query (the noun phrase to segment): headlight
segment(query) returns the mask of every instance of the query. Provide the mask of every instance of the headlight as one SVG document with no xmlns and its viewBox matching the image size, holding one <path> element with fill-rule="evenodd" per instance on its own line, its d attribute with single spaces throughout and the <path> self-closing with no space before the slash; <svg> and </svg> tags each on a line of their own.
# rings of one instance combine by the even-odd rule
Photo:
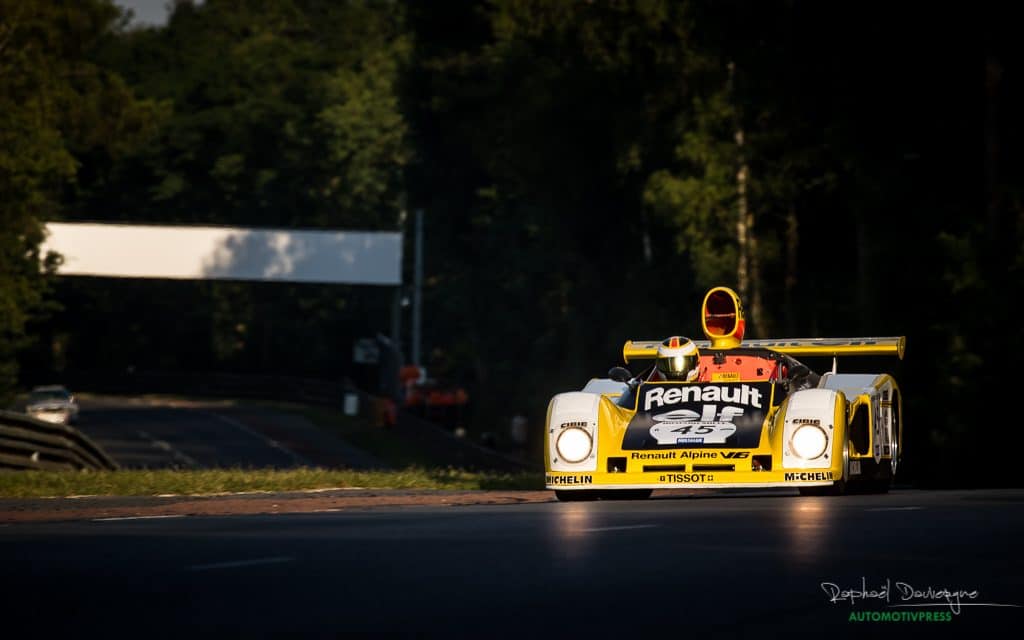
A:
<svg viewBox="0 0 1024 640">
<path fill-rule="evenodd" d="M 793 454 L 805 460 L 813 460 L 818 458 L 824 454 L 828 445 L 828 437 L 823 429 L 816 425 L 812 425 L 806 424 L 796 429 L 791 438 L 790 443 L 790 447 Z"/>
<path fill-rule="evenodd" d="M 576 427 L 571 427 L 563 430 L 559 435 L 556 442 L 556 447 L 559 454 L 564 461 L 571 463 L 577 463 L 582 461 L 587 458 L 591 452 L 593 441 L 591 436 L 586 430 Z"/>
</svg>

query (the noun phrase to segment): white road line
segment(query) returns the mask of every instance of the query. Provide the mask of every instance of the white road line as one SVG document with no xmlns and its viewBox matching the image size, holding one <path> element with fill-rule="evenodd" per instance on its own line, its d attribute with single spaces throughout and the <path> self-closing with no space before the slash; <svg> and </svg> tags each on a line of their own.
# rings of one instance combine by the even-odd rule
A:
<svg viewBox="0 0 1024 640">
<path fill-rule="evenodd" d="M 137 520 L 164 519 L 181 518 L 186 517 L 182 514 L 177 514 L 173 515 L 161 515 L 139 516 L 114 517 L 100 518 L 94 518 L 93 522 L 105 522 L 120 521 Z"/>
<path fill-rule="evenodd" d="M 181 463 L 193 468 L 198 468 L 199 464 L 194 459 L 175 448 L 166 441 L 156 439 L 146 431 L 138 430 L 137 434 L 141 437 L 150 441 L 151 446 L 171 454 L 174 459 Z"/>
<path fill-rule="evenodd" d="M 924 507 L 916 506 L 906 506 L 904 507 L 896 507 L 874 508 L 865 509 L 865 511 L 870 512 L 900 511 L 905 511 L 920 510 Z"/>
<path fill-rule="evenodd" d="M 300 466 L 305 466 L 309 467 L 314 466 L 309 460 L 285 447 L 278 442 L 255 431 L 243 423 L 219 414 L 210 412 L 200 412 L 204 414 L 211 416 L 233 426 L 247 434 L 262 441 L 271 448 L 274 448 L 291 457 L 293 462 Z"/>
<path fill-rule="evenodd" d="M 196 565 L 190 566 L 186 568 L 191 571 L 201 571 L 252 566 L 283 563 L 295 561 L 293 557 L 283 557 L 275 557 L 259 558 L 248 560 L 234 561 Z"/>
<path fill-rule="evenodd" d="M 627 530 L 636 529 L 653 528 L 659 526 L 655 524 L 643 524 L 639 525 L 633 525 L 617 526 L 603 527 L 585 528 L 580 530 L 584 532 L 595 532 L 608 531 Z"/>
</svg>

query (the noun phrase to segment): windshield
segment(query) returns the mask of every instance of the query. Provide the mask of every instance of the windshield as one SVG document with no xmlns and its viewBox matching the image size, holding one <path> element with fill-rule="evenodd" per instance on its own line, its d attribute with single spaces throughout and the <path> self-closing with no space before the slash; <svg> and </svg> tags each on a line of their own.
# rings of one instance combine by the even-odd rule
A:
<svg viewBox="0 0 1024 640">
<path fill-rule="evenodd" d="M 29 401 L 32 402 L 40 402 L 56 400 L 69 400 L 70 394 L 65 391 L 51 390 L 53 391 L 35 391 L 30 394 Z"/>
</svg>

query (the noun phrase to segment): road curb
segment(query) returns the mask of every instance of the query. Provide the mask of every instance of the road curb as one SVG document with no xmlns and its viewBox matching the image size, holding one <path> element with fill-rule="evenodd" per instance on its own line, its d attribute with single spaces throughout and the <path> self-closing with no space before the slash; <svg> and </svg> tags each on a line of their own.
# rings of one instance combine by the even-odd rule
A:
<svg viewBox="0 0 1024 640">
<path fill-rule="evenodd" d="M 328 491 L 273 493 L 253 493 L 210 496 L 163 496 L 141 497 L 93 496 L 70 498 L 26 499 L 0 499 L 0 523 L 88 520 L 115 518 L 139 518 L 169 516 L 193 516 L 258 514 L 310 513 L 389 507 L 487 505 L 499 505 L 550 502 L 555 499 L 551 491 L 455 490 L 382 490 L 364 489 L 357 490 L 336 489 Z"/>
</svg>

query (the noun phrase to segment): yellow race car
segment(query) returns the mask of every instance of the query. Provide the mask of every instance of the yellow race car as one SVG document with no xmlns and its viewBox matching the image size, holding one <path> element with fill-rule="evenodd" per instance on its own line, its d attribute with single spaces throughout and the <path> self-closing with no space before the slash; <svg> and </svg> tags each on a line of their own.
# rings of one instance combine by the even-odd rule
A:
<svg viewBox="0 0 1024 640">
<path fill-rule="evenodd" d="M 902 400 L 896 381 L 888 374 L 837 373 L 837 357 L 851 355 L 904 355 L 904 336 L 829 339 L 743 340 L 745 325 L 740 298 L 728 287 L 715 287 L 705 294 L 700 320 L 706 340 L 693 341 L 675 336 L 663 341 L 626 341 L 623 350 L 623 361 L 650 364 L 637 376 L 624 367 L 613 367 L 606 378 L 593 378 L 579 391 L 560 393 L 552 397 L 547 410 L 545 445 L 545 483 L 561 501 L 648 498 L 655 489 L 792 487 L 805 494 L 836 494 L 851 491 L 886 492 L 893 481 L 902 451 Z M 832 370 L 819 375 L 795 358 L 803 356 L 832 356 Z M 693 354 L 687 377 L 672 378 L 672 363 L 684 361 L 683 353 Z"/>
</svg>

